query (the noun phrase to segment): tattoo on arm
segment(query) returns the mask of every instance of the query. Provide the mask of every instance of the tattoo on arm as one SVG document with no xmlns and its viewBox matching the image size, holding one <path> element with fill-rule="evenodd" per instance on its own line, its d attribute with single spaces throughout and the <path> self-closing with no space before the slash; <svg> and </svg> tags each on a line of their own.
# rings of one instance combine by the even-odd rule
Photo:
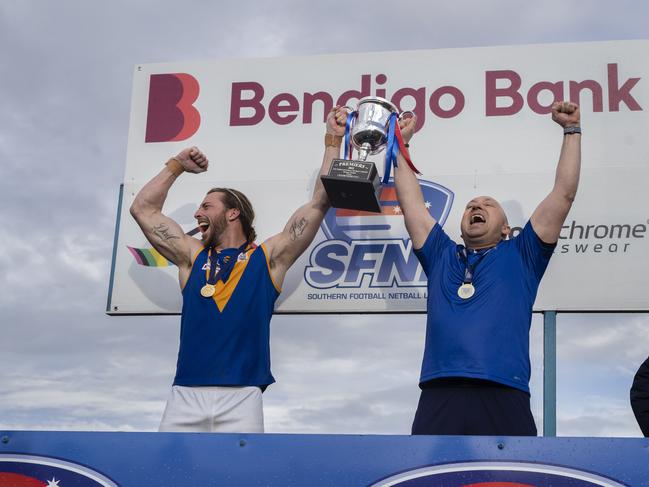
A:
<svg viewBox="0 0 649 487">
<path fill-rule="evenodd" d="M 153 227 L 153 232 L 160 240 L 164 241 L 168 241 L 174 239 L 179 239 L 180 237 L 170 232 L 168 225 L 164 224 L 157 225 Z"/>
<path fill-rule="evenodd" d="M 292 241 L 294 241 L 301 237 L 305 230 L 308 224 L 308 220 L 305 218 L 301 218 L 301 219 L 293 221 L 290 228 L 290 237 Z"/>
</svg>

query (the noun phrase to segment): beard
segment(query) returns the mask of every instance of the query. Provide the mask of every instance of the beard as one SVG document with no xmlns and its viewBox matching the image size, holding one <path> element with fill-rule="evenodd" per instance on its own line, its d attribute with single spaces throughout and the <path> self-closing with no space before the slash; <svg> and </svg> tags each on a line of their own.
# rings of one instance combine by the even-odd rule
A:
<svg viewBox="0 0 649 487">
<path fill-rule="evenodd" d="M 203 234 L 203 244 L 207 247 L 217 247 L 221 242 L 221 237 L 227 226 L 227 221 L 225 215 L 226 214 L 222 214 L 212 221 L 210 221 L 209 231 L 209 235 L 206 239 L 205 234 Z"/>
</svg>

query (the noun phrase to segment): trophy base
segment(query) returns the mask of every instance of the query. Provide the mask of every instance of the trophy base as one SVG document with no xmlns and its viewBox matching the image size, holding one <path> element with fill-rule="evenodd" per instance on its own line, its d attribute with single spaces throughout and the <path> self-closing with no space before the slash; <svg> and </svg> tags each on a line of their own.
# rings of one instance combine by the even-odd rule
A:
<svg viewBox="0 0 649 487">
<path fill-rule="evenodd" d="M 328 174 L 321 177 L 325 190 L 333 207 L 338 208 L 381 213 L 381 208 L 379 200 L 380 188 L 380 180 L 374 162 L 334 159 Z"/>
</svg>

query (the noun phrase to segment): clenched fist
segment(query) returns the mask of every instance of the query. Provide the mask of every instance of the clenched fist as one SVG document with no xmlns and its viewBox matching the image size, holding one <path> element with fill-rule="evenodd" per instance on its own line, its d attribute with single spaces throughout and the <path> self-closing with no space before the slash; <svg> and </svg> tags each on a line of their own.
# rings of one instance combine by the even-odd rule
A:
<svg viewBox="0 0 649 487">
<path fill-rule="evenodd" d="M 412 137 L 415 131 L 417 118 L 413 112 L 412 116 L 408 117 L 401 118 L 399 121 L 399 125 L 404 143 L 408 143 Z"/>
<path fill-rule="evenodd" d="M 186 172 L 197 173 L 201 173 L 207 170 L 209 161 L 203 152 L 196 147 L 192 146 L 181 151 L 175 158 L 183 167 Z"/>
<path fill-rule="evenodd" d="M 564 128 L 569 127 L 580 127 L 580 114 L 579 107 L 577 104 L 567 101 L 563 101 L 561 102 L 556 102 L 551 106 L 552 114 L 552 119 L 557 123 Z"/>
<path fill-rule="evenodd" d="M 326 133 L 339 136 L 344 136 L 345 132 L 346 122 L 349 112 L 347 107 L 343 106 L 334 106 L 329 113 L 327 119 Z"/>
</svg>

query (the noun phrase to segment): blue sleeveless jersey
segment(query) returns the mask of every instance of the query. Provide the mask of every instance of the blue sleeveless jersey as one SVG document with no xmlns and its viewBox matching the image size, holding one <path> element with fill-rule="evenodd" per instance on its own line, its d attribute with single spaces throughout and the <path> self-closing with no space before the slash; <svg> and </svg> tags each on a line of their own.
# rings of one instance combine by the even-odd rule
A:
<svg viewBox="0 0 649 487">
<path fill-rule="evenodd" d="M 518 236 L 500 243 L 485 255 L 475 267 L 473 279 L 475 294 L 469 299 L 461 299 L 456 292 L 463 282 L 465 266 L 456 245 L 436 223 L 422 248 L 414 250 L 428 278 L 427 324 L 425 349 L 419 383 L 442 377 L 464 377 L 490 380 L 529 392 L 530 367 L 529 352 L 529 332 L 533 306 L 539 285 L 555 246 L 543 243 L 528 222 Z"/>
<path fill-rule="evenodd" d="M 269 273 L 268 254 L 263 244 L 247 251 L 239 256 L 225 284 L 217 280 L 215 296 L 208 298 L 201 297 L 200 291 L 206 280 L 205 267 L 208 261 L 208 249 L 201 250 L 195 258 L 189 278 L 182 292 L 183 298 L 179 351 L 174 385 L 189 386 L 258 386 L 263 389 L 275 381 L 270 371 L 270 349 L 269 344 L 270 322 L 279 290 L 274 284 Z"/>
</svg>

